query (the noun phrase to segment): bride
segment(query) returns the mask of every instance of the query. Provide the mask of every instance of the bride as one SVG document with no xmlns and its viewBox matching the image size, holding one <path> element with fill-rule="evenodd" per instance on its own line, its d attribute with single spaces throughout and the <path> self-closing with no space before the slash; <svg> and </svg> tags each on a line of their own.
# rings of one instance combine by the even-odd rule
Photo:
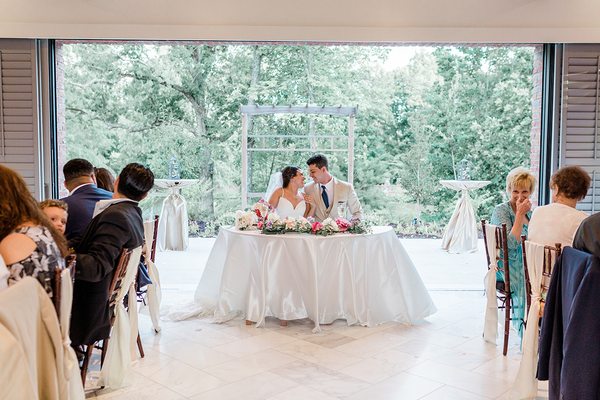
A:
<svg viewBox="0 0 600 400">
<path fill-rule="evenodd" d="M 275 175 L 275 178 L 280 181 L 278 186 L 269 197 L 270 190 L 267 190 L 267 196 L 268 202 L 275 210 L 278 215 L 284 219 L 289 217 L 296 218 L 311 216 L 311 196 L 300 194 L 299 189 L 304 187 L 305 179 L 300 168 L 292 166 L 286 166 L 281 172 Z M 272 186 L 271 182 L 268 186 Z"/>
</svg>

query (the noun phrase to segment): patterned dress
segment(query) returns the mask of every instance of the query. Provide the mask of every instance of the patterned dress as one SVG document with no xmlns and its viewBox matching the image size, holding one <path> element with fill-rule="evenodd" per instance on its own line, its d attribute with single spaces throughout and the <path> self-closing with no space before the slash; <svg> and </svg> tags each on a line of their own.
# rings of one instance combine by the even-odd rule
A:
<svg viewBox="0 0 600 400">
<path fill-rule="evenodd" d="M 63 268 L 65 264 L 64 259 L 50 232 L 45 226 L 37 226 L 27 226 L 16 229 L 15 233 L 24 234 L 35 242 L 36 247 L 29 256 L 17 262 L 7 265 L 10 275 L 8 279 L 9 286 L 14 284 L 25 276 L 31 276 L 37 279 L 51 298 L 54 279 L 54 273 L 57 267 Z"/>
<path fill-rule="evenodd" d="M 515 238 L 510 232 L 512 229 L 516 216 L 509 202 L 496 206 L 492 214 L 490 224 L 501 226 L 502 222 L 506 224 L 508 236 L 507 242 L 510 278 L 510 288 L 512 293 L 511 310 L 513 327 L 518 331 L 520 338 L 522 336 L 524 325 L 524 318 L 526 307 L 525 282 L 522 258 L 522 251 L 520 238 Z M 528 224 L 523 224 L 521 235 L 527 236 L 528 232 Z M 497 271 L 497 281 L 504 281 L 504 275 L 502 271 Z M 531 211 L 526 214 L 527 223 L 531 217 Z"/>
</svg>

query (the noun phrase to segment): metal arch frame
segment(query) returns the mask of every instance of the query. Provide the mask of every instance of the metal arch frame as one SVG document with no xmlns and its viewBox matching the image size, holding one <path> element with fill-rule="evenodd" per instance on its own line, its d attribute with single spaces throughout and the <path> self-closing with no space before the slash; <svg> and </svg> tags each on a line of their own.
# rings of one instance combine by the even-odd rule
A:
<svg viewBox="0 0 600 400">
<path fill-rule="evenodd" d="M 249 193 L 248 188 L 248 130 L 249 122 L 253 116 L 260 115 L 287 114 L 302 114 L 335 116 L 348 118 L 347 143 L 347 150 L 335 149 L 333 145 L 331 149 L 327 149 L 327 151 L 348 151 L 348 181 L 353 184 L 354 154 L 354 138 L 355 118 L 357 111 L 357 107 L 327 106 L 272 106 L 247 105 L 239 107 L 242 115 L 242 173 L 241 186 L 242 208 L 245 209 L 248 205 L 248 196 L 256 193 Z M 336 136 L 328 135 L 313 135 L 309 132 L 310 142 L 310 149 L 296 149 L 296 151 L 317 151 L 316 138 L 329 138 L 333 139 Z M 284 150 L 281 148 L 260 148 L 253 151 L 279 151 Z M 284 137 L 305 137 L 300 135 L 290 135 Z M 270 137 L 279 137 L 279 135 L 266 135 Z"/>
</svg>

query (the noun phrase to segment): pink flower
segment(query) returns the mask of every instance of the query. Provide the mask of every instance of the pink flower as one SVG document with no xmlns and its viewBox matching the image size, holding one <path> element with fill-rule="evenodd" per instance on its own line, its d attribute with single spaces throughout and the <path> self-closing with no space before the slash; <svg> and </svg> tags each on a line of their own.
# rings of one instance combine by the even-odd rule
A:
<svg viewBox="0 0 600 400">
<path fill-rule="evenodd" d="M 320 230 L 322 229 L 323 225 L 319 222 L 316 222 L 312 223 L 312 232 L 315 233 Z"/>
<path fill-rule="evenodd" d="M 343 232 L 347 230 L 351 225 L 349 221 L 345 219 L 340 217 L 341 218 L 337 218 L 335 221 L 340 231 Z"/>
<path fill-rule="evenodd" d="M 257 224 L 257 228 L 260 229 L 264 228 L 263 227 L 263 221 L 259 221 Z"/>
</svg>

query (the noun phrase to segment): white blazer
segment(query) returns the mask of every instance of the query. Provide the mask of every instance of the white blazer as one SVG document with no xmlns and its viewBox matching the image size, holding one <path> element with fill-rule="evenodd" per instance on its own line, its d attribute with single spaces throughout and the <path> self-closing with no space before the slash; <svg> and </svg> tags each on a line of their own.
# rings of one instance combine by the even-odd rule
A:
<svg viewBox="0 0 600 400">
<path fill-rule="evenodd" d="M 348 210 L 352 218 L 363 219 L 363 211 L 352 184 L 333 178 L 333 199 L 329 198 L 329 208 L 325 207 L 321 194 L 320 184 L 312 183 L 307 184 L 304 188 L 305 193 L 313 197 L 313 202 L 310 206 L 315 208 L 310 213 L 317 221 L 321 222 L 329 217 L 334 219 L 338 217 L 338 213 L 337 206 L 339 202 L 345 202 Z"/>
</svg>

